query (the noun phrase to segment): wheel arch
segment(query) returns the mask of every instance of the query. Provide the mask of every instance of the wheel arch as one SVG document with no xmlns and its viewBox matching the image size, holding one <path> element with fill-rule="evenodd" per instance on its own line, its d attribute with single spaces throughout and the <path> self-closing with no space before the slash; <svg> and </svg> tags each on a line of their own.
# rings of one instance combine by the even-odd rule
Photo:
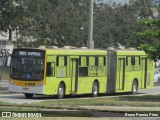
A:
<svg viewBox="0 0 160 120">
<path fill-rule="evenodd" d="M 99 88 L 98 90 L 100 91 L 100 84 L 98 79 L 95 79 L 93 83 L 94 85 L 95 81 L 98 85 L 98 89 Z"/>
<path fill-rule="evenodd" d="M 66 92 L 66 84 L 63 80 L 59 83 L 58 87 L 61 83 L 62 84 L 64 85 L 65 94 Z"/>
<path fill-rule="evenodd" d="M 98 79 L 96 79 L 93 81 L 92 90 L 92 95 L 93 97 L 97 97 L 99 93 L 100 90 L 99 83 Z"/>
<path fill-rule="evenodd" d="M 98 83 L 98 86 L 100 86 L 99 81 L 98 79 L 95 79 L 93 83 L 96 82 Z"/>
<path fill-rule="evenodd" d="M 139 79 L 138 78 L 134 78 L 132 82 L 132 84 L 135 80 L 137 83 L 137 87 L 139 90 Z"/>
</svg>

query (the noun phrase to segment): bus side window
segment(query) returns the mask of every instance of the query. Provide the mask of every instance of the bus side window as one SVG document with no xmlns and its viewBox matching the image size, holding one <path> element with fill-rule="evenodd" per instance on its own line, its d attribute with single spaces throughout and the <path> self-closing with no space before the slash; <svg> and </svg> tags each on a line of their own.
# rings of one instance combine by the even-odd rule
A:
<svg viewBox="0 0 160 120">
<path fill-rule="evenodd" d="M 81 66 L 81 59 L 83 58 L 79 57 L 79 66 Z"/>
<path fill-rule="evenodd" d="M 64 66 L 64 57 L 59 57 L 59 66 L 62 67 Z"/>
<path fill-rule="evenodd" d="M 133 56 L 132 55 L 131 60 L 132 65 L 135 65 L 135 57 Z"/>
<path fill-rule="evenodd" d="M 135 57 L 135 65 L 138 65 L 139 67 L 140 63 L 140 57 Z"/>
<path fill-rule="evenodd" d="M 104 57 L 99 57 L 99 59 L 98 63 L 99 61 L 98 66 L 104 66 Z"/>
<path fill-rule="evenodd" d="M 86 66 L 87 61 L 86 57 L 84 57 L 80 56 L 79 59 L 79 66 Z"/>
<path fill-rule="evenodd" d="M 51 76 L 53 73 L 53 69 L 52 64 L 53 63 L 49 62 L 47 64 L 46 74 L 47 76 Z"/>
<path fill-rule="evenodd" d="M 89 57 L 87 55 L 86 60 L 86 66 L 89 66 Z"/>
<path fill-rule="evenodd" d="M 82 77 L 88 76 L 88 67 L 89 61 L 88 57 L 82 56 L 80 56 L 79 59 L 79 76 Z"/>
<path fill-rule="evenodd" d="M 132 64 L 132 57 L 127 57 L 126 60 L 126 64 L 127 66 L 131 66 Z"/>
<path fill-rule="evenodd" d="M 104 61 L 104 66 L 106 66 L 106 57 L 104 55 L 103 59 Z"/>
<path fill-rule="evenodd" d="M 79 76 L 82 77 L 88 76 L 88 67 L 79 67 Z"/>
<path fill-rule="evenodd" d="M 46 75 L 49 76 L 55 76 L 55 63 L 53 62 L 48 62 L 47 64 Z"/>
<path fill-rule="evenodd" d="M 64 56 L 64 66 L 67 66 L 67 56 Z"/>
<path fill-rule="evenodd" d="M 95 66 L 99 66 L 99 57 L 95 57 Z"/>
<path fill-rule="evenodd" d="M 67 56 L 57 56 L 57 62 L 56 60 L 57 64 L 56 65 L 60 67 L 67 66 Z"/>
<path fill-rule="evenodd" d="M 59 56 L 57 56 L 56 59 L 56 66 L 59 66 Z"/>
<path fill-rule="evenodd" d="M 89 66 L 95 66 L 95 57 L 89 57 Z"/>
</svg>

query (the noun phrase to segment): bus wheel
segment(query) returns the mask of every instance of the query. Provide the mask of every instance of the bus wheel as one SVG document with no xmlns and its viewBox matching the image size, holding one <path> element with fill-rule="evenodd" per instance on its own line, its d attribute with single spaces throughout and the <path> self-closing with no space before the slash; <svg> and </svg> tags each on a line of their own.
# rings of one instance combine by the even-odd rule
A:
<svg viewBox="0 0 160 120">
<path fill-rule="evenodd" d="M 137 81 L 134 80 L 132 84 L 132 94 L 136 94 L 138 89 L 138 86 Z"/>
<path fill-rule="evenodd" d="M 94 82 L 93 84 L 92 91 L 92 95 L 93 97 L 97 97 L 99 92 L 99 87 L 97 82 Z"/>
<path fill-rule="evenodd" d="M 24 94 L 26 98 L 30 99 L 33 98 L 33 94 L 26 93 Z"/>
<path fill-rule="evenodd" d="M 63 84 L 61 83 L 60 82 L 58 89 L 58 99 L 63 99 L 65 94 L 65 89 Z"/>
</svg>

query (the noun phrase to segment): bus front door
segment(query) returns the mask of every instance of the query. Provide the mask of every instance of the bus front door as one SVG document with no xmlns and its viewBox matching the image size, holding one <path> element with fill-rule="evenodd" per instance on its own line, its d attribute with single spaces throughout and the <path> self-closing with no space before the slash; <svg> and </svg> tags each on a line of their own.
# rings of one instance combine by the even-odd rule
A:
<svg viewBox="0 0 160 120">
<path fill-rule="evenodd" d="M 71 61 L 71 92 L 76 92 L 77 91 L 78 77 L 78 59 L 74 58 L 72 58 Z"/>
</svg>

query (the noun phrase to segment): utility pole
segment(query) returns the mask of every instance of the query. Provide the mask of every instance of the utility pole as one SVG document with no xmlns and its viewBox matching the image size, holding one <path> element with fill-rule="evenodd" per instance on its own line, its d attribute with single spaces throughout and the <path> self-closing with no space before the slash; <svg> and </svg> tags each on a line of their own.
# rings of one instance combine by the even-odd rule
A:
<svg viewBox="0 0 160 120">
<path fill-rule="evenodd" d="M 93 34 L 93 0 L 90 0 L 89 14 L 89 25 L 88 38 L 88 45 L 87 45 L 89 49 L 93 49 L 94 47 Z"/>
</svg>

